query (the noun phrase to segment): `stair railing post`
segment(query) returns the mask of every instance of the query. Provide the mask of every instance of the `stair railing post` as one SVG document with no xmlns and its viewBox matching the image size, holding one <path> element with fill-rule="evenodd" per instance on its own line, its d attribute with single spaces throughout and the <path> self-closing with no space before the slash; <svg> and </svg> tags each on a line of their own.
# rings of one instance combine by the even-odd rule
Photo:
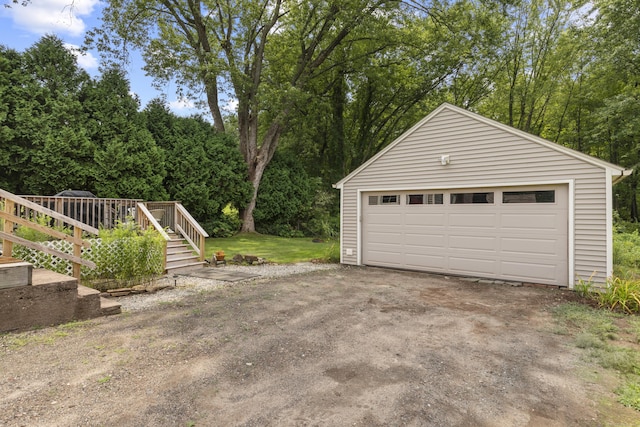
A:
<svg viewBox="0 0 640 427">
<path fill-rule="evenodd" d="M 10 240 L 3 239 L 2 252 L 3 256 L 8 257 L 12 257 L 13 244 Z M 14 215 L 15 203 L 11 200 L 5 198 L 4 209 L 5 213 L 12 216 Z M 7 219 L 5 219 L 4 224 L 3 231 L 8 234 L 12 234 L 13 232 L 14 223 Z"/>
<path fill-rule="evenodd" d="M 175 226 L 177 225 L 179 221 L 178 220 L 179 211 L 178 210 L 178 203 L 180 202 L 173 202 L 173 207 L 174 213 L 173 215 L 174 223 L 172 228 L 175 232 L 178 228 Z"/>
<path fill-rule="evenodd" d="M 80 258 L 81 256 L 82 234 L 82 230 L 78 227 L 74 227 L 74 235 L 73 252 L 74 256 Z M 81 266 L 79 263 L 73 262 L 73 276 L 80 281 L 81 277 Z"/>
<path fill-rule="evenodd" d="M 205 240 L 204 236 L 198 233 L 199 239 L 200 259 L 199 257 L 201 263 L 202 262 L 205 260 Z"/>
</svg>

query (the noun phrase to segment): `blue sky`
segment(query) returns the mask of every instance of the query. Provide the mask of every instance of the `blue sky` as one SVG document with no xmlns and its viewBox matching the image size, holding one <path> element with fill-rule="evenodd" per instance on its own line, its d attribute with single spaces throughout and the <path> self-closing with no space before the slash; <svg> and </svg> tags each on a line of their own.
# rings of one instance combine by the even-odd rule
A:
<svg viewBox="0 0 640 427">
<path fill-rule="evenodd" d="M 19 51 L 23 51 L 30 47 L 46 34 L 55 34 L 71 48 L 82 45 L 86 31 L 100 24 L 100 17 L 103 4 L 98 0 L 35 0 L 26 7 L 13 4 L 11 8 L 3 8 L 1 4 L 10 3 L 12 0 L 0 0 L 0 44 Z M 177 99 L 175 84 L 169 83 L 159 91 L 152 86 L 152 79 L 146 76 L 141 68 L 143 64 L 139 57 L 134 59 L 127 69 L 132 91 L 138 96 L 143 107 L 153 98 L 161 95 L 165 96 L 172 110 L 177 114 L 185 116 L 200 112 L 207 117 L 211 116 L 205 109 L 200 111 L 194 108 L 191 100 Z M 93 51 L 84 56 L 78 56 L 78 64 L 85 69 L 94 77 L 98 76 L 99 56 L 98 52 Z"/>
</svg>

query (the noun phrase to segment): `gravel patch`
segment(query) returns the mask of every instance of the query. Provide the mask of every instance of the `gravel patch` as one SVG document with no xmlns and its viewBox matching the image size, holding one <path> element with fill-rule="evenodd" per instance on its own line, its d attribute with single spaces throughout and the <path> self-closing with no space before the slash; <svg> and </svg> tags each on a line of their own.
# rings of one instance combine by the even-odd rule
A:
<svg viewBox="0 0 640 427">
<path fill-rule="evenodd" d="M 174 275 L 164 276 L 157 280 L 157 285 L 169 285 L 170 287 L 153 294 L 142 294 L 132 295 L 116 298 L 121 305 L 122 310 L 131 312 L 145 310 L 161 303 L 178 301 L 188 296 L 204 291 L 209 291 L 224 287 L 230 287 L 257 280 L 274 278 L 306 273 L 321 270 L 328 270 L 340 268 L 340 264 L 331 264 L 304 262 L 293 264 L 265 264 L 252 266 L 240 265 L 226 265 L 212 268 L 223 269 L 227 271 L 239 271 L 258 275 L 260 276 L 233 282 L 200 278 L 182 275 Z"/>
</svg>

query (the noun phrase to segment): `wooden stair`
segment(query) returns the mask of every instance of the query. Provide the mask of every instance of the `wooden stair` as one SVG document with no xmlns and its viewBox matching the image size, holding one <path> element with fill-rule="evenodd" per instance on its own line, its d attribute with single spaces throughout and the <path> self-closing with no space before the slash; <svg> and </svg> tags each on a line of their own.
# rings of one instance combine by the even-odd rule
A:
<svg viewBox="0 0 640 427">
<path fill-rule="evenodd" d="M 121 313 L 121 305 L 100 296 L 100 292 L 78 284 L 78 279 L 43 269 L 33 269 L 30 274 L 31 280 L 0 289 L 0 332 L 5 332 L 28 329 L 39 326 L 47 326 L 65 323 L 75 320 L 83 320 L 108 315 Z"/>
<path fill-rule="evenodd" d="M 170 240 L 167 241 L 166 264 L 166 274 L 180 274 L 189 272 L 204 267 L 206 263 L 205 262 L 201 262 L 198 255 L 194 253 L 188 243 L 175 233 L 169 233 Z"/>
</svg>

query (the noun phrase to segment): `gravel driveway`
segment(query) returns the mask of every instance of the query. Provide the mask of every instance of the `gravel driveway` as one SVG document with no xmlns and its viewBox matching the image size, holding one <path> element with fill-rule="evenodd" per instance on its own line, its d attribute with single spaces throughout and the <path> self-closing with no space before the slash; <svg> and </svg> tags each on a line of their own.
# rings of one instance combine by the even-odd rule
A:
<svg viewBox="0 0 640 427">
<path fill-rule="evenodd" d="M 555 334 L 551 308 L 573 298 L 571 292 L 542 288 L 472 283 L 442 276 L 368 268 L 330 266 L 324 270 L 290 274 L 320 268 L 305 266 L 267 277 L 228 285 L 181 277 L 177 289 L 123 299 L 124 314 L 25 333 L 0 336 L 0 425 L 15 426 L 375 426 L 586 426 L 613 425 L 602 402 L 610 398 L 600 384 L 585 378 L 591 367 L 584 364 L 566 336 Z M 609 407 L 611 413 L 625 410 Z"/>
</svg>

